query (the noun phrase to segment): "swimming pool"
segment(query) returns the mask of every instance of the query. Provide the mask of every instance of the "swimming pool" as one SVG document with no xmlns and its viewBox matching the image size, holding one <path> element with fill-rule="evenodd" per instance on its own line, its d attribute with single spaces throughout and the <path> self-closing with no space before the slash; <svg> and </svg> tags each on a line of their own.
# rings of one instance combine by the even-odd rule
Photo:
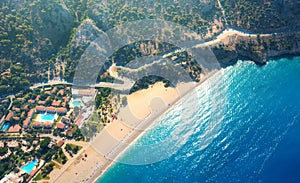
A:
<svg viewBox="0 0 300 183">
<path fill-rule="evenodd" d="M 6 131 L 10 126 L 10 124 L 8 123 L 6 123 L 2 126 L 1 131 Z"/>
<path fill-rule="evenodd" d="M 47 121 L 53 121 L 55 117 L 55 114 L 43 114 L 41 117 L 42 120 Z"/>
<path fill-rule="evenodd" d="M 27 173 L 28 174 L 32 173 L 31 172 L 34 168 L 38 161 L 36 158 L 35 160 L 34 160 L 21 168 L 21 169 Z"/>
<path fill-rule="evenodd" d="M 72 101 L 73 106 L 76 107 L 81 107 L 82 105 L 83 104 L 79 101 L 73 100 L 75 101 Z"/>
</svg>

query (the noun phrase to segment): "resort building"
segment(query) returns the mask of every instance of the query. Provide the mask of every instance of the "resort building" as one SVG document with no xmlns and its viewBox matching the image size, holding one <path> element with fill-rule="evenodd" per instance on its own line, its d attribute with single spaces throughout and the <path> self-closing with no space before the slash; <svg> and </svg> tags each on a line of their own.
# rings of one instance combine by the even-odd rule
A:
<svg viewBox="0 0 300 183">
<path fill-rule="evenodd" d="M 12 171 L 12 172 L 6 175 L 5 176 L 4 178 L 0 180 L 0 183 L 14 183 L 23 182 L 23 178 L 22 177 L 20 178 L 16 173 Z"/>
<path fill-rule="evenodd" d="M 44 128 L 52 128 L 52 123 L 48 121 L 43 123 Z"/>
<path fill-rule="evenodd" d="M 35 97 L 35 101 L 39 101 L 40 97 L 40 95 L 37 95 L 36 99 Z"/>
<path fill-rule="evenodd" d="M 51 100 L 51 96 L 48 96 L 46 99 L 46 101 Z"/>
<path fill-rule="evenodd" d="M 21 116 L 21 118 L 25 117 L 25 113 L 26 115 L 25 111 L 22 111 Z"/>
<path fill-rule="evenodd" d="M 68 102 L 69 101 L 69 97 L 63 97 L 64 102 Z"/>
<path fill-rule="evenodd" d="M 62 89 L 58 91 L 57 94 L 58 95 L 59 95 L 63 96 L 64 94 L 64 90 Z"/>
<path fill-rule="evenodd" d="M 8 123 L 13 116 L 14 114 L 11 110 L 7 115 L 5 119 L 6 123 L 7 121 Z"/>
<path fill-rule="evenodd" d="M 15 141 L 11 141 L 7 142 L 7 147 L 12 148 L 14 148 L 19 147 L 19 143 L 18 142 L 14 140 Z"/>
<path fill-rule="evenodd" d="M 63 107 L 59 107 L 61 108 L 56 108 L 56 112 L 60 115 L 65 115 L 67 113 L 67 109 Z"/>
<path fill-rule="evenodd" d="M 10 133 L 19 133 L 21 129 L 21 126 L 18 124 L 15 125 L 10 127 L 8 131 Z"/>
<path fill-rule="evenodd" d="M 46 107 L 46 111 L 49 113 L 55 113 L 56 112 L 56 108 L 54 107 Z"/>
<path fill-rule="evenodd" d="M 32 119 L 34 115 L 34 111 L 35 113 L 34 109 L 30 109 L 30 110 L 27 115 L 28 118 Z"/>
<path fill-rule="evenodd" d="M 58 123 L 56 127 L 58 127 L 56 128 L 60 130 L 63 131 L 65 130 L 65 124 L 61 123 Z"/>
<path fill-rule="evenodd" d="M 53 101 L 51 105 L 57 107 L 61 104 L 61 100 L 56 100 L 58 101 Z"/>
<path fill-rule="evenodd" d="M 23 122 L 23 128 L 26 129 L 29 127 L 31 120 L 30 116 L 29 118 L 28 116 Z"/>
<path fill-rule="evenodd" d="M 29 104 L 34 104 L 35 102 L 36 101 L 31 99 L 29 100 L 28 101 Z"/>
<path fill-rule="evenodd" d="M 17 98 L 18 101 L 25 101 L 25 99 L 23 98 Z"/>
<path fill-rule="evenodd" d="M 64 143 L 64 142 L 65 141 L 61 140 L 57 142 L 57 146 L 60 147 L 62 147 Z"/>
<path fill-rule="evenodd" d="M 13 107 L 13 110 L 16 112 L 20 112 L 20 108 Z"/>
<path fill-rule="evenodd" d="M 34 128 L 41 128 L 42 127 L 42 123 L 40 122 L 34 122 L 33 125 Z"/>
<path fill-rule="evenodd" d="M 43 112 L 43 114 L 46 110 L 47 109 L 43 106 L 36 106 L 36 111 L 39 112 Z"/>
<path fill-rule="evenodd" d="M 92 88 L 90 89 L 72 89 L 72 97 L 74 98 L 89 97 L 93 97 L 96 93 L 96 89 Z"/>
<path fill-rule="evenodd" d="M 40 105 L 44 105 L 45 103 L 45 101 L 38 101 L 39 106 Z"/>
<path fill-rule="evenodd" d="M 56 92 L 57 91 L 57 87 L 54 87 L 51 91 L 52 94 Z"/>
<path fill-rule="evenodd" d="M 13 119 L 16 123 L 17 122 L 20 120 L 20 117 L 14 116 Z"/>
</svg>

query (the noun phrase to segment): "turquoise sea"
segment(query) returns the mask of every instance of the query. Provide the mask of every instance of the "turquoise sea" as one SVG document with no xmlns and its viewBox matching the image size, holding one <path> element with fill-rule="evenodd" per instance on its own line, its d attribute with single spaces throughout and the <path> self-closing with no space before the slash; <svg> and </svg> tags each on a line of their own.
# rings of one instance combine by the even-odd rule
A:
<svg viewBox="0 0 300 183">
<path fill-rule="evenodd" d="M 96 182 L 101 183 L 124 183 L 185 182 L 219 182 L 223 183 L 232 182 L 300 182 L 300 61 L 300 57 L 271 60 L 264 66 L 256 66 L 253 62 L 243 61 L 220 71 L 187 96 L 157 121 L 155 126 L 144 134 L 140 139 L 121 156 L 118 162 L 114 163 L 108 171 Z M 141 160 L 170 153 L 168 143 L 161 143 L 165 140 L 176 136 L 183 139 L 178 145 L 177 152 L 171 152 L 170 156 L 159 161 L 144 165 L 133 165 L 121 163 L 134 159 Z M 151 151 L 143 154 L 139 153 L 139 145 L 160 144 L 165 144 L 164 151 L 157 152 Z M 188 104 L 183 105 L 184 101 Z M 195 100 L 197 105 L 194 105 Z"/>
</svg>

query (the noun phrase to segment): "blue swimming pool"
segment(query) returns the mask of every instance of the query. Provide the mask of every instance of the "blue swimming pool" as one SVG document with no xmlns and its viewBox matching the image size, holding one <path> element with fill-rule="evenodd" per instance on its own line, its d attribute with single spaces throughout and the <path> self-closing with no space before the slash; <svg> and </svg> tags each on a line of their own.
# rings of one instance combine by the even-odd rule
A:
<svg viewBox="0 0 300 183">
<path fill-rule="evenodd" d="M 30 174 L 30 173 L 34 168 L 38 161 L 37 159 L 36 159 L 32 161 L 26 165 L 21 168 L 23 170 L 28 174 Z"/>
<path fill-rule="evenodd" d="M 79 101 L 75 101 L 77 100 L 73 101 L 72 102 L 72 103 L 74 107 L 78 107 L 82 106 L 82 103 Z"/>
<path fill-rule="evenodd" d="M 11 123 L 6 123 L 2 126 L 1 131 L 6 131 L 8 128 L 9 130 L 10 124 Z"/>
<path fill-rule="evenodd" d="M 55 117 L 55 114 L 43 114 L 41 117 L 42 120 L 47 121 L 53 121 Z"/>
</svg>

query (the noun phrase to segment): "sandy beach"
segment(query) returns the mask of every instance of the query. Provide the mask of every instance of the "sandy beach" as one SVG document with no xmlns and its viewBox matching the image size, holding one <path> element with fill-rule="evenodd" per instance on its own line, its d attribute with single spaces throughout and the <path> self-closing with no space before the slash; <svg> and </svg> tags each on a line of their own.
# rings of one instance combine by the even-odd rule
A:
<svg viewBox="0 0 300 183">
<path fill-rule="evenodd" d="M 181 98 L 203 82 L 217 71 L 212 72 L 203 79 L 201 83 L 179 83 L 176 88 L 165 88 L 163 83 L 157 83 L 147 89 L 141 90 L 127 96 L 127 105 L 120 108 L 120 112 L 117 114 L 118 118 L 104 128 L 93 140 L 88 147 L 82 149 L 80 153 L 69 161 L 60 169 L 55 170 L 60 173 L 54 177 L 51 175 L 49 182 L 95 182 L 132 143 L 151 126 L 156 119 L 172 106 Z"/>
</svg>

